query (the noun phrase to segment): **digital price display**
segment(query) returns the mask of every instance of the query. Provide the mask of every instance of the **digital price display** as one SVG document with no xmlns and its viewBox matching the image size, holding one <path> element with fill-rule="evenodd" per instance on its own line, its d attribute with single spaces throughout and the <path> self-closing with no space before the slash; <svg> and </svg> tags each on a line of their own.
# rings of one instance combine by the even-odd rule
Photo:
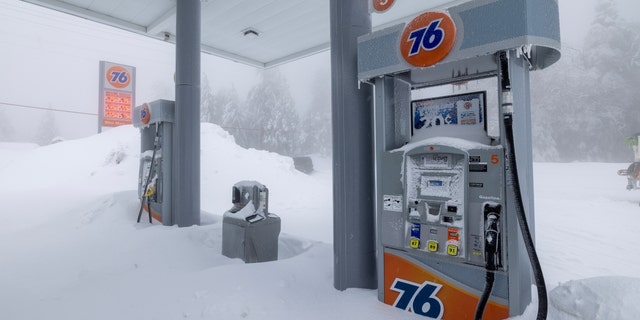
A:
<svg viewBox="0 0 640 320">
<path fill-rule="evenodd" d="M 132 100 L 131 93 L 105 90 L 104 97 L 104 107 L 103 126 L 116 126 L 128 124 L 131 124 L 131 120 Z"/>
<path fill-rule="evenodd" d="M 448 169 L 451 165 L 451 159 L 449 154 L 426 154 L 422 156 L 423 164 L 426 168 L 435 169 Z"/>
</svg>

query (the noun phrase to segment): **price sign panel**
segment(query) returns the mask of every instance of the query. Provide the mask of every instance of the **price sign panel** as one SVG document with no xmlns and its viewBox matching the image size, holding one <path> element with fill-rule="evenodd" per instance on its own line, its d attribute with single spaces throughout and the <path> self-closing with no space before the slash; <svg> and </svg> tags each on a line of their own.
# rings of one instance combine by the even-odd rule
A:
<svg viewBox="0 0 640 320">
<path fill-rule="evenodd" d="M 131 116 L 131 112 L 135 104 L 135 67 L 104 61 L 100 61 L 100 84 L 99 89 L 100 93 L 99 110 L 99 133 L 103 127 L 113 127 L 132 123 Z"/>
</svg>

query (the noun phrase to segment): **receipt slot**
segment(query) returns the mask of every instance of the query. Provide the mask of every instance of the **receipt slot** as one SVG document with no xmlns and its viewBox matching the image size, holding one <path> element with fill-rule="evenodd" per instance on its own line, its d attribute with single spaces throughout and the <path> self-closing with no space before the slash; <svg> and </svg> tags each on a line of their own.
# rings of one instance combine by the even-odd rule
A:
<svg viewBox="0 0 640 320">
<path fill-rule="evenodd" d="M 232 258 L 239 258 L 247 263 L 264 262 L 278 260 L 278 239 L 281 227 L 280 217 L 268 211 L 268 204 L 269 192 L 267 187 L 256 181 L 242 181 L 235 184 L 232 188 L 232 208 L 224 213 L 223 218 L 222 255 Z"/>
<path fill-rule="evenodd" d="M 138 223 L 143 212 L 147 213 L 151 222 L 151 217 L 165 225 L 172 225 L 174 221 L 171 208 L 171 176 L 172 140 L 174 116 L 174 102 L 166 100 L 158 100 L 143 104 L 134 108 L 132 116 L 134 127 L 140 129 L 141 145 L 138 184 L 138 195 L 141 201 L 141 209 L 138 218 Z"/>
<path fill-rule="evenodd" d="M 528 71 L 546 68 L 560 58 L 557 0 L 478 0 L 460 4 L 443 11 L 421 13 L 409 22 L 362 36 L 358 39 L 358 74 L 360 81 L 374 86 L 375 172 L 375 193 L 377 233 L 378 298 L 386 304 L 433 319 L 502 319 L 522 314 L 531 301 L 531 285 L 536 284 L 539 302 L 539 319 L 546 317 L 546 289 L 527 222 L 533 222 L 531 134 Z"/>
</svg>

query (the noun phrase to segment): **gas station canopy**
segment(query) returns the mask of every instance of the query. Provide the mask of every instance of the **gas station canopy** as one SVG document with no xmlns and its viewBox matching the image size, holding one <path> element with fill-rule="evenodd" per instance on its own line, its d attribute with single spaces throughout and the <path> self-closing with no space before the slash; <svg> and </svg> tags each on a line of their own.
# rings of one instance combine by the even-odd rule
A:
<svg viewBox="0 0 640 320">
<path fill-rule="evenodd" d="M 261 68 L 268 68 L 330 49 L 330 32 L 329 0 L 233 0 L 201 0 L 201 50 L 206 53 Z M 22 0 L 28 2 L 129 31 L 165 41 L 175 42 L 176 26 L 176 0 Z M 372 14 L 373 29 L 377 29 L 410 20 L 417 13 L 430 9 L 438 9 L 473 0 L 438 0 L 422 1 L 398 0 L 390 9 L 381 14 Z"/>
<path fill-rule="evenodd" d="M 176 212 L 175 225 L 186 227 L 200 224 L 200 53 L 204 52 L 260 68 L 269 68 L 328 49 L 332 43 L 332 74 L 334 270 L 334 288 L 341 290 L 349 288 L 378 288 L 378 299 L 406 311 L 410 302 L 412 311 L 434 318 L 442 318 L 446 301 L 434 297 L 437 290 L 453 282 L 452 292 L 464 287 L 460 294 L 447 294 L 452 310 L 461 310 L 459 295 L 465 301 L 479 300 L 460 314 L 482 314 L 490 295 L 501 305 L 495 314 L 502 318 L 522 313 L 531 300 L 531 274 L 525 260 L 523 240 L 505 247 L 496 245 L 498 231 L 517 235 L 515 219 L 497 229 L 502 210 L 516 213 L 526 227 L 527 215 L 532 216 L 533 200 L 529 72 L 555 63 L 561 55 L 557 0 L 304 0 L 22 0 L 164 41 L 176 42 L 176 93 L 174 125 L 163 146 L 174 148 L 167 170 L 171 169 L 167 210 Z M 413 141 L 411 129 L 422 127 L 405 123 L 410 120 L 411 84 L 430 87 L 468 79 L 479 79 L 490 75 L 500 82 L 492 84 L 504 121 L 500 130 L 500 145 L 464 140 L 462 135 L 438 136 L 448 130 L 432 131 Z M 451 119 L 461 118 L 460 124 L 481 124 L 481 104 L 487 91 L 469 94 L 466 103 L 459 95 L 438 98 L 440 110 L 452 110 L 451 105 L 460 105 L 461 112 L 451 111 Z M 544 281 L 528 228 L 522 229 L 539 293 L 539 318 L 546 317 Z M 422 108 L 424 114 L 436 114 L 433 126 L 445 125 L 441 111 Z M 429 230 L 430 247 L 421 246 L 421 230 Z M 505 163 L 508 159 L 513 190 L 507 190 Z M 374 80 L 375 91 L 367 86 L 359 87 L 356 80 Z M 411 225 L 411 234 L 398 232 L 397 225 Z M 499 271 L 495 294 L 491 293 L 495 270 Z M 157 146 L 154 141 L 148 178 Z M 418 191 L 427 181 L 430 190 Z M 450 15 L 432 11 L 448 9 Z M 479 283 L 486 270 L 486 284 Z M 424 61 L 408 61 L 414 55 Z M 409 270 L 406 274 L 394 273 L 400 270 Z M 417 157 L 413 162 L 402 157 Z M 140 116 L 148 114 L 143 106 Z"/>
</svg>

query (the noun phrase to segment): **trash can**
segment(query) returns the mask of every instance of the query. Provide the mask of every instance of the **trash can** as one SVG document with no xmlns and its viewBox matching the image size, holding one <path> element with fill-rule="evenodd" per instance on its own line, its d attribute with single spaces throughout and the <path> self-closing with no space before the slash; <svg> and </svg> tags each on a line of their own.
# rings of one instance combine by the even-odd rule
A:
<svg viewBox="0 0 640 320">
<path fill-rule="evenodd" d="M 235 184 L 232 189 L 232 199 L 233 207 L 224 213 L 223 218 L 222 255 L 232 258 L 240 258 L 246 263 L 264 262 L 277 260 L 278 254 L 278 239 L 281 228 L 281 220 L 277 215 L 268 212 L 268 188 L 257 181 L 242 181 Z"/>
</svg>

